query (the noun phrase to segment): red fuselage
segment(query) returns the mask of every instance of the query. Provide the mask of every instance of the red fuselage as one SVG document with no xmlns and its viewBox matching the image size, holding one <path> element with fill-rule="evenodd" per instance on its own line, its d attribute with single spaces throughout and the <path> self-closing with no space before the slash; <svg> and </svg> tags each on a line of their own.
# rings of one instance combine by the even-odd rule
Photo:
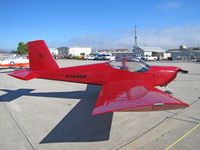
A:
<svg viewBox="0 0 200 150">
<path fill-rule="evenodd" d="M 88 65 L 87 65 L 72 67 L 62 68 L 50 71 L 46 71 L 42 70 L 41 72 L 39 71 L 35 72 L 41 75 L 40 78 L 49 79 L 72 82 L 91 84 L 96 84 L 101 85 L 105 83 L 123 80 L 135 81 L 139 83 L 140 82 L 146 83 L 146 84 L 154 86 L 164 86 L 174 80 L 176 76 L 178 71 L 183 69 L 176 67 L 171 67 L 151 66 L 150 69 L 146 72 L 132 72 L 124 70 L 112 68 L 108 62 L 104 63 Z"/>
</svg>

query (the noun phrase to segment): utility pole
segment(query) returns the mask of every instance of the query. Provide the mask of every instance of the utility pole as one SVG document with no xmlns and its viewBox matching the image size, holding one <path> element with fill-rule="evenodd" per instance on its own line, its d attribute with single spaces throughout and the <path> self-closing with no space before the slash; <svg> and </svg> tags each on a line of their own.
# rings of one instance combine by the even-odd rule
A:
<svg viewBox="0 0 200 150">
<path fill-rule="evenodd" d="M 135 26 L 135 49 L 137 46 L 137 35 L 136 28 L 136 24 Z"/>
<path fill-rule="evenodd" d="M 135 42 L 133 46 L 133 52 L 135 48 L 136 50 L 137 46 L 137 37 L 136 24 L 134 27 L 134 40 Z"/>
</svg>

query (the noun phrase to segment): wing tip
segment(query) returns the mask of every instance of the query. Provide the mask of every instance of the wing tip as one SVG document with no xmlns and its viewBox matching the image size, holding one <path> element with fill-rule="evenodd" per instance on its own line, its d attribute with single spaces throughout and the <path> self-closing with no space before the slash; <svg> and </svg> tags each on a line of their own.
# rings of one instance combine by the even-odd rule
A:
<svg viewBox="0 0 200 150">
<path fill-rule="evenodd" d="M 94 109 L 92 113 L 92 115 L 99 115 L 104 113 L 108 113 L 106 112 L 99 112 L 95 110 L 97 109 Z"/>
<path fill-rule="evenodd" d="M 183 109 L 190 106 L 189 104 L 182 102 L 178 103 L 171 103 L 160 105 L 149 105 L 136 107 L 132 107 L 121 109 L 111 110 L 113 111 L 106 110 L 102 108 L 101 109 L 95 108 L 94 109 L 92 113 L 92 115 L 99 115 L 105 113 L 117 111 L 121 112 L 125 111 L 123 112 L 131 111 L 129 112 L 133 111 L 138 112 L 155 111 L 164 111 L 168 110 Z"/>
</svg>

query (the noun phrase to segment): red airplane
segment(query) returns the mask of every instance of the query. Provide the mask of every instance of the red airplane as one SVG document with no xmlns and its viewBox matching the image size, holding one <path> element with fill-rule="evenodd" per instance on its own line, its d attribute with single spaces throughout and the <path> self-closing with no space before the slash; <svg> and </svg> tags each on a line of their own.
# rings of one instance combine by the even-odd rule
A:
<svg viewBox="0 0 200 150">
<path fill-rule="evenodd" d="M 43 40 L 36 41 L 28 42 L 30 68 L 24 70 L 16 71 L 8 75 L 24 80 L 29 80 L 34 78 L 38 78 L 54 80 L 73 82 L 89 84 L 103 85 L 92 114 L 95 115 L 109 112 L 118 111 L 151 111 L 166 110 L 179 109 L 184 108 L 189 106 L 189 105 L 156 88 L 153 86 L 166 86 L 175 79 L 178 72 L 186 73 L 189 72 L 181 69 L 182 68 L 176 67 L 150 66 L 141 60 L 135 59 L 132 57 L 126 57 L 122 58 L 112 61 L 96 64 L 62 68 L 59 67 L 54 59 L 50 53 L 47 46 Z"/>
</svg>

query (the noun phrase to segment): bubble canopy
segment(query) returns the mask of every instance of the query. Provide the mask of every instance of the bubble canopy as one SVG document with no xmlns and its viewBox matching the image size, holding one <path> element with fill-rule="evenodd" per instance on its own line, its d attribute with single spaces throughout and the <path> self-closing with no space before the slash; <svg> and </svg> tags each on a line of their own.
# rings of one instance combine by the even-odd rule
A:
<svg viewBox="0 0 200 150">
<path fill-rule="evenodd" d="M 112 68 L 114 68 L 128 71 L 133 72 L 147 72 L 149 69 L 150 67 L 151 66 L 142 60 L 137 58 L 131 57 L 123 57 L 118 59 L 117 59 L 113 61 L 110 61 L 109 64 Z"/>
</svg>

